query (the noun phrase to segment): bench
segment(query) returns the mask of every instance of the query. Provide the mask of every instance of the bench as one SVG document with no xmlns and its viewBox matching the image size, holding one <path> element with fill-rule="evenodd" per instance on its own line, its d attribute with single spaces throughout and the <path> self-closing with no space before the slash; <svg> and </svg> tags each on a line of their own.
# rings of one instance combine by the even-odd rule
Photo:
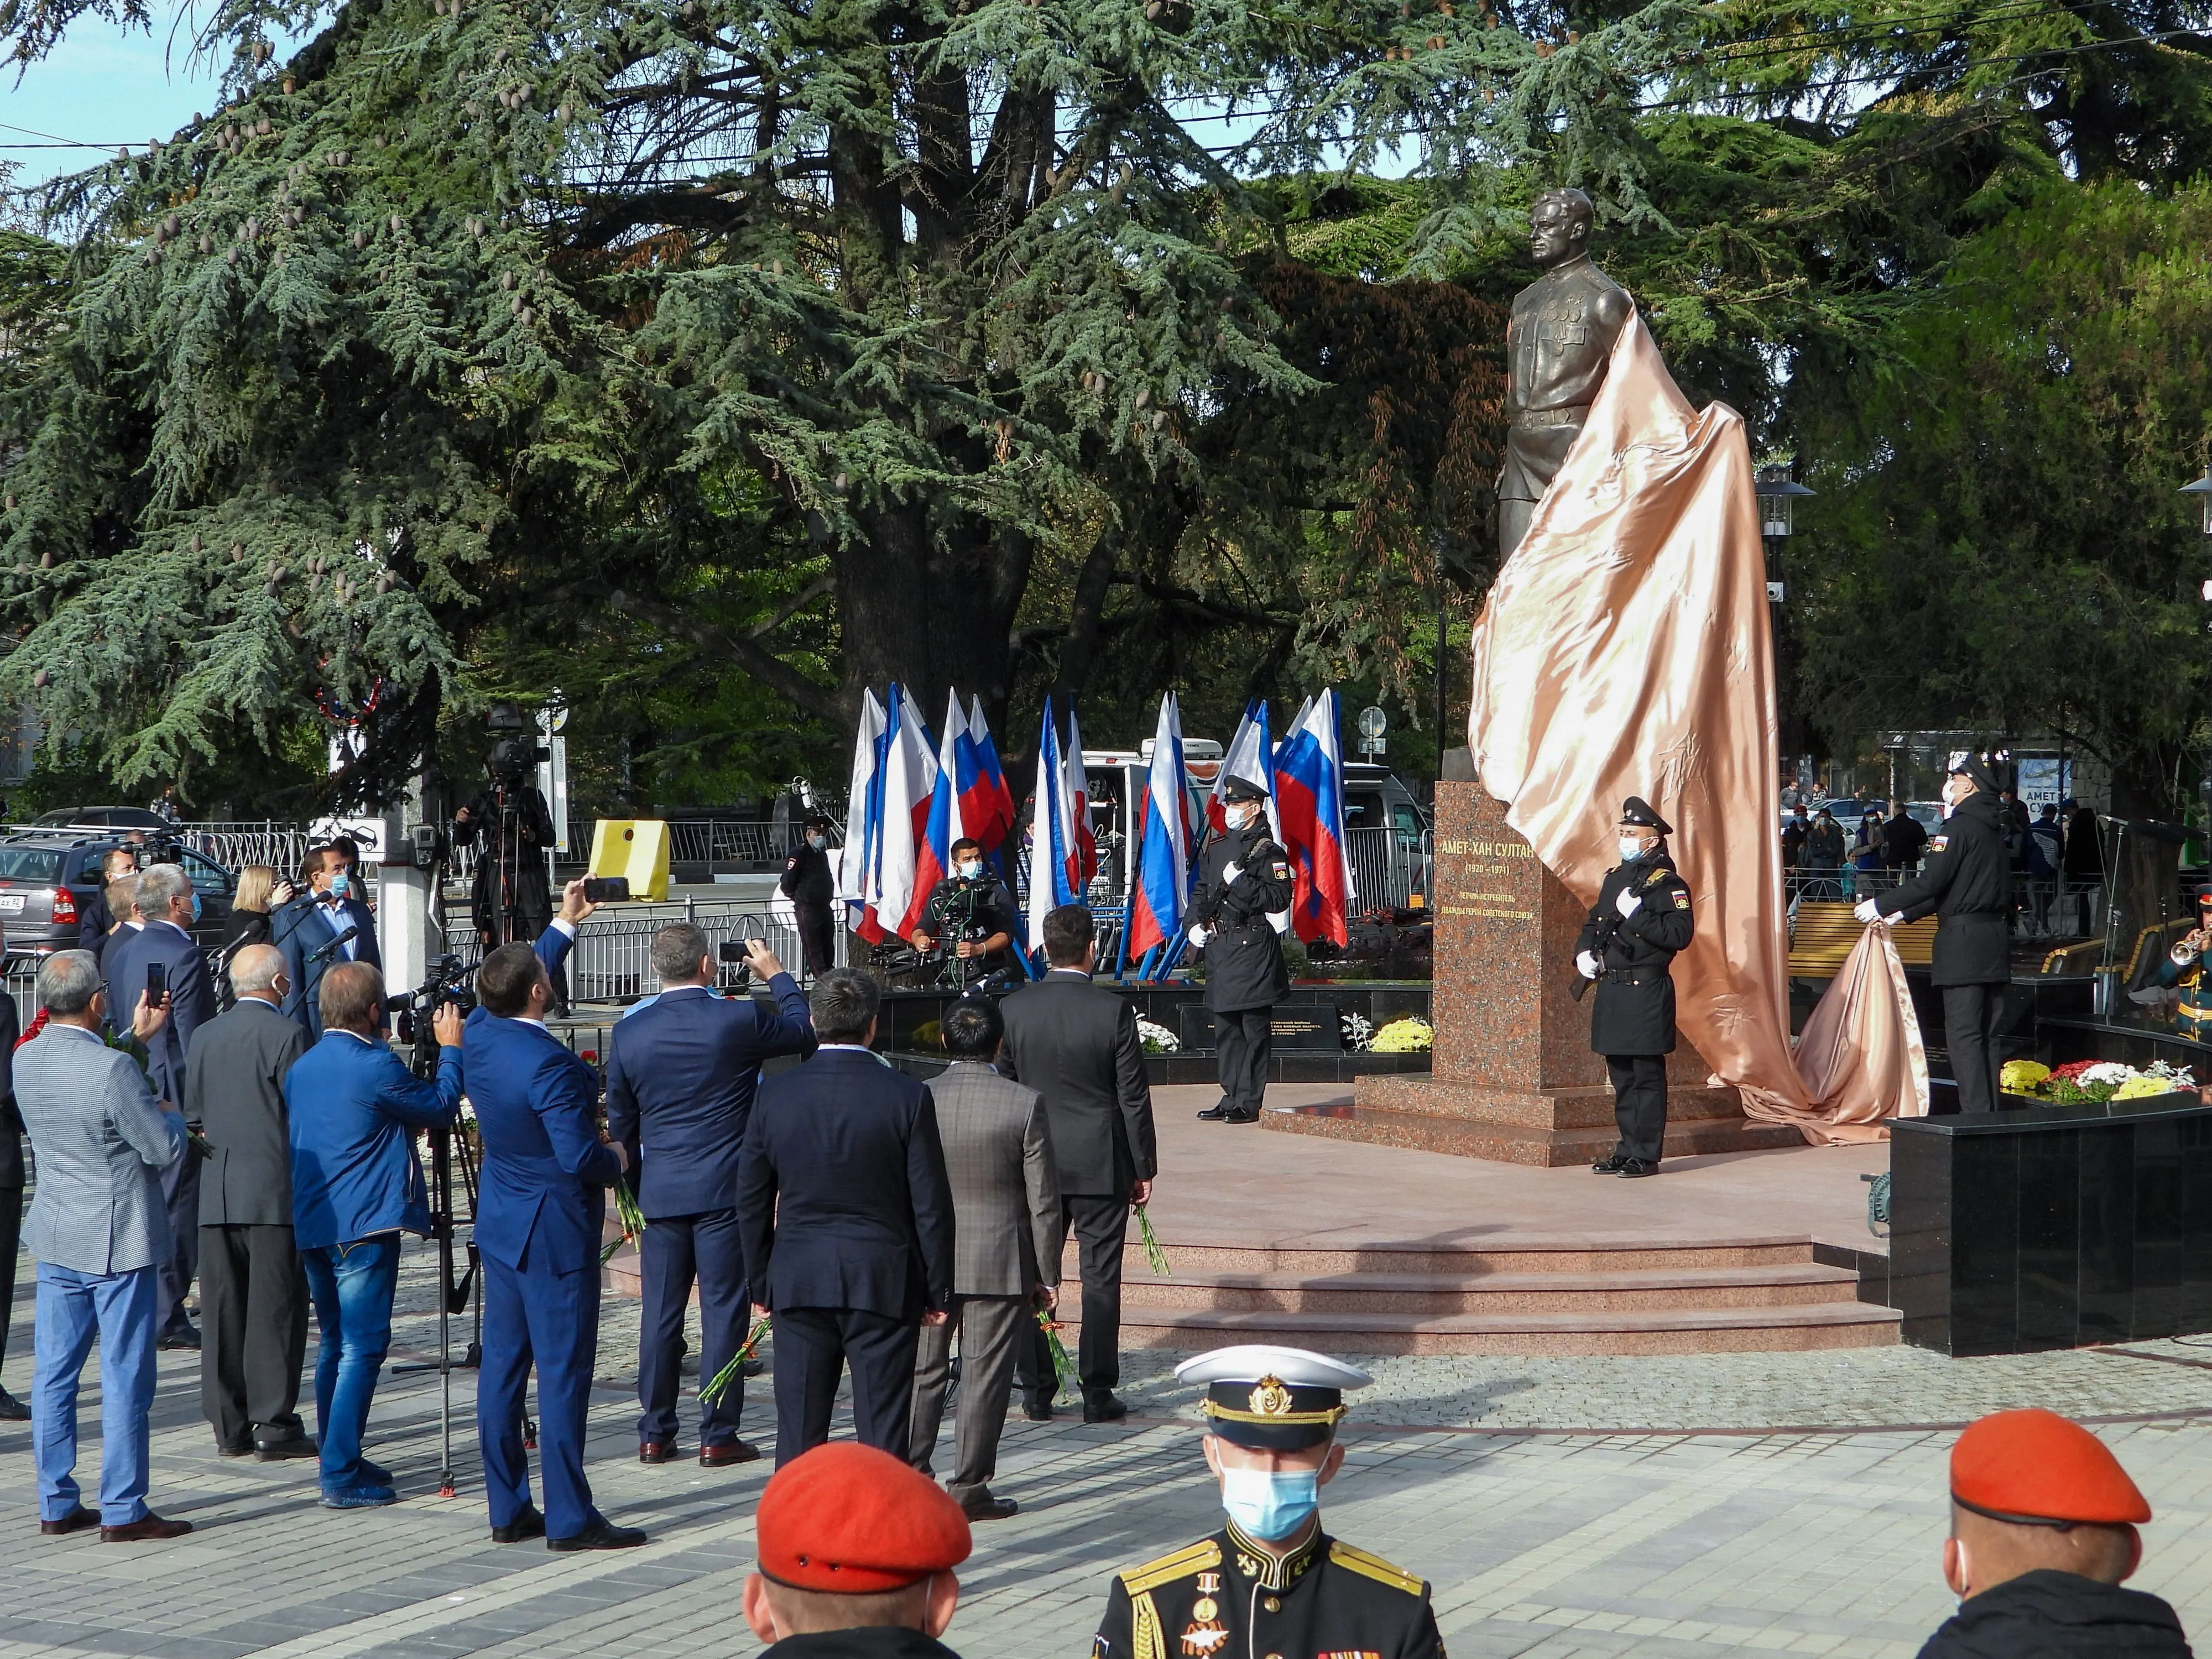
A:
<svg viewBox="0 0 2212 1659">
<path fill-rule="evenodd" d="M 1856 921 L 1851 902 L 1802 900 L 1796 905 L 1791 929 L 1788 967 L 1791 978 L 1834 978 L 1866 926 Z M 1912 922 L 1892 925 L 1891 933 L 1903 965 L 1928 966 L 1938 919 L 1930 915 Z"/>
</svg>

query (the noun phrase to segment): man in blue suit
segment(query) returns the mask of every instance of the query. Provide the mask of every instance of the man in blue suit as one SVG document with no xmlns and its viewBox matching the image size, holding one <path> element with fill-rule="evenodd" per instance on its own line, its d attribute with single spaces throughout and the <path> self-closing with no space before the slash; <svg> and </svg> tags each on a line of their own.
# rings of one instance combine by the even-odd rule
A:
<svg viewBox="0 0 2212 1659">
<path fill-rule="evenodd" d="M 561 913 L 533 947 L 514 943 L 491 951 L 476 975 L 479 1009 L 468 1020 L 464 1047 L 483 1149 L 475 1236 L 484 1266 L 483 1342 L 478 1385 L 478 1425 L 494 1540 L 503 1543 L 544 1536 L 550 1549 L 565 1551 L 630 1547 L 646 1541 L 643 1531 L 612 1526 L 595 1508 L 581 1465 L 588 1395 L 596 1357 L 600 1283 L 599 1258 L 607 1188 L 629 1167 L 626 1150 L 604 1143 L 597 1127 L 598 1081 L 593 1071 L 544 1028 L 553 994 L 550 973 L 566 958 L 577 925 L 592 912 L 578 880 L 568 884 Z M 526 1382 L 534 1363 L 537 1370 L 540 1461 L 546 1501 L 543 1516 L 532 1504 L 521 1436 Z"/>
<path fill-rule="evenodd" d="M 302 879 L 306 890 L 272 917 L 270 941 L 283 951 L 293 988 L 284 1003 L 283 1012 L 301 1023 L 313 1036 L 320 1036 L 319 994 L 322 978 L 331 966 L 343 961 L 358 961 L 381 969 L 375 918 L 354 887 L 349 862 L 342 848 L 326 845 L 311 850 L 302 866 Z"/>
<path fill-rule="evenodd" d="M 292 1065 L 284 1082 L 291 1158 L 294 1228 L 319 1330 L 315 1383 L 322 1504 L 333 1509 L 377 1507 L 397 1501 L 390 1473 L 362 1455 L 361 1444 L 389 1336 L 403 1231 L 426 1236 L 431 1229 L 427 1190 L 412 1139 L 417 1130 L 451 1127 L 462 1096 L 461 1020 L 450 1005 L 440 1009 L 433 1022 L 441 1052 L 436 1081 L 416 1079 L 380 1037 L 383 986 L 380 973 L 365 964 L 341 964 L 327 978 L 327 1025 L 322 1039 Z"/>
<path fill-rule="evenodd" d="M 817 976 L 810 997 L 814 1028 L 822 1047 L 811 1060 L 763 1084 L 750 1121 L 735 1195 L 749 1286 L 774 1319 L 778 1468 L 826 1440 L 840 1374 L 849 1362 L 856 1437 L 864 1443 L 907 1459 L 920 1326 L 944 1322 L 953 1299 L 954 1210 L 935 1116 L 921 1084 L 892 1069 L 871 1050 L 881 994 L 873 979 L 854 969 L 832 969 Z"/>
<path fill-rule="evenodd" d="M 194 1033 L 218 1012 L 202 951 L 189 931 L 200 912 L 189 875 L 179 864 L 158 863 L 136 878 L 136 901 L 143 927 L 117 936 L 102 963 L 111 1009 L 133 1008 L 147 988 L 149 969 L 157 963 L 166 975 L 168 1020 L 149 1044 L 148 1073 L 157 1098 L 184 1106 L 185 1051 Z M 199 1350 L 202 1339 L 183 1309 L 198 1264 L 200 1162 L 198 1155 L 189 1155 L 170 1166 L 162 1177 L 172 1226 L 173 1254 L 160 1265 L 156 1320 L 160 1348 Z"/>
<path fill-rule="evenodd" d="M 639 1382 L 641 1462 L 662 1464 L 674 1458 L 685 1311 L 696 1277 L 702 1301 L 702 1378 L 717 1376 L 743 1342 L 749 1310 L 735 1203 L 738 1159 L 763 1060 L 774 1055 L 811 1053 L 816 1045 L 805 995 L 762 939 L 748 940 L 747 964 L 771 989 L 777 1010 L 764 1012 L 750 998 L 724 999 L 711 990 L 718 963 L 707 934 L 692 924 L 677 922 L 658 932 L 649 957 L 662 988 L 657 998 L 628 1013 L 612 1030 L 607 1060 L 608 1133 L 629 1152 L 632 1185 L 648 1224 L 639 1239 L 642 1291 Z M 719 1468 L 758 1458 L 758 1449 L 737 1435 L 744 1395 L 741 1378 L 702 1410 L 699 1462 Z"/>
</svg>

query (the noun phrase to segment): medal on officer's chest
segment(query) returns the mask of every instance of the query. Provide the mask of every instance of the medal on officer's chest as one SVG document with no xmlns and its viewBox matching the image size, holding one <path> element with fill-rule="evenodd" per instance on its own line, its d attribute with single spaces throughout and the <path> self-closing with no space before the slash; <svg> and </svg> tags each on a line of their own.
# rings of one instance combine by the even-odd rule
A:
<svg viewBox="0 0 2212 1659">
<path fill-rule="evenodd" d="M 1209 1572 L 1200 1575 L 1198 1596 L 1191 1608 L 1191 1620 L 1182 1637 L 1182 1651 L 1188 1659 L 1211 1659 L 1225 1644 L 1229 1632 L 1218 1618 L 1218 1607 L 1214 1597 L 1220 1590 L 1220 1575 Z"/>
</svg>

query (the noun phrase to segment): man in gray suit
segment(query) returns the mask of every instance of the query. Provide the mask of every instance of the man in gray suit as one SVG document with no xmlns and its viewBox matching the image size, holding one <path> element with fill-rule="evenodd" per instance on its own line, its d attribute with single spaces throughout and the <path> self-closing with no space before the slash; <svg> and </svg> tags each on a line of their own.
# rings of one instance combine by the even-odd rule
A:
<svg viewBox="0 0 2212 1659">
<path fill-rule="evenodd" d="M 185 1066 L 185 1116 L 200 1127 L 212 1151 L 201 1176 L 199 1208 L 203 1409 L 224 1456 L 257 1455 L 264 1462 L 318 1455 L 296 1411 L 309 1311 L 304 1273 L 294 1238 L 290 1147 L 283 1079 L 294 1062 L 311 1046 L 306 1030 L 279 1007 L 290 986 L 282 951 L 264 943 L 239 950 L 230 969 L 237 1006 L 197 1030 Z"/>
<path fill-rule="evenodd" d="M 1092 916 L 1085 906 L 1067 904 L 1048 913 L 1042 932 L 1050 969 L 1042 980 L 1015 992 L 1003 1004 L 1006 1036 L 999 1070 L 1038 1091 L 1046 1107 L 1060 1178 L 1064 1237 L 1072 1229 L 1080 1246 L 1081 1316 L 1078 1366 L 1085 1423 L 1118 1421 L 1127 1410 L 1112 1391 L 1117 1382 L 1122 1256 L 1131 1207 L 1147 1201 L 1157 1166 L 1157 1147 L 1147 1077 L 1132 1003 L 1092 979 L 1096 955 Z M 1055 1387 L 1048 1346 L 1037 1332 L 1019 1364 L 1030 1419 L 1049 1418 Z"/>
<path fill-rule="evenodd" d="M 915 1376 L 910 1462 L 927 1474 L 943 1413 L 955 1324 L 961 1333 L 962 1385 L 957 1411 L 954 1471 L 945 1487 L 971 1521 L 1007 1518 L 1018 1511 L 1016 1501 L 995 1497 L 989 1489 L 1012 1381 L 1016 1342 L 1033 1307 L 1056 1307 L 1060 1254 L 1060 1199 L 1049 1130 L 1042 1103 L 1035 1090 L 1006 1081 L 992 1066 L 1004 1032 L 999 1012 L 988 999 L 977 997 L 957 1002 L 941 1021 L 942 1039 L 955 1064 L 927 1084 L 952 1193 L 955 1228 L 954 1303 L 950 1321 L 921 1329 Z"/>
<path fill-rule="evenodd" d="M 173 1538 L 191 1530 L 189 1522 L 165 1520 L 148 1509 L 148 1416 L 155 1389 L 158 1269 L 173 1254 L 161 1177 L 186 1151 L 186 1128 L 175 1105 L 157 1099 L 135 1056 L 107 1047 L 100 1034 L 107 1012 L 98 961 L 82 950 L 52 956 L 37 975 L 48 1024 L 14 1060 L 18 1106 L 31 1139 L 39 1178 L 23 1242 L 38 1265 L 32 1438 L 40 1488 L 42 1534 L 64 1534 L 99 1524 L 103 1542 Z M 102 1462 L 99 1512 L 82 1507 L 76 1479 L 78 1379 L 96 1333 L 101 1353 Z M 140 1044 L 161 1032 L 167 1017 L 141 995 L 128 1026 Z"/>
</svg>

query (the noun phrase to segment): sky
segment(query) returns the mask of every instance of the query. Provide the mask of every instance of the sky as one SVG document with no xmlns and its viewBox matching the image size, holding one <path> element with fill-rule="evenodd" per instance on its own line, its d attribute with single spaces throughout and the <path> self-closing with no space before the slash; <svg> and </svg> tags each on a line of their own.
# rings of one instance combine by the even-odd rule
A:
<svg viewBox="0 0 2212 1659">
<path fill-rule="evenodd" d="M 165 22 L 155 33 L 130 33 L 88 13 L 79 18 L 61 46 L 15 79 L 11 72 L 0 76 L 0 160 L 17 164 L 11 182 L 20 186 L 92 164 L 125 143 L 140 149 L 157 137 L 165 140 L 195 115 L 220 100 L 213 65 L 202 65 L 195 75 L 184 40 L 171 55 Z M 56 147 L 57 138 L 79 147 Z"/>
</svg>

